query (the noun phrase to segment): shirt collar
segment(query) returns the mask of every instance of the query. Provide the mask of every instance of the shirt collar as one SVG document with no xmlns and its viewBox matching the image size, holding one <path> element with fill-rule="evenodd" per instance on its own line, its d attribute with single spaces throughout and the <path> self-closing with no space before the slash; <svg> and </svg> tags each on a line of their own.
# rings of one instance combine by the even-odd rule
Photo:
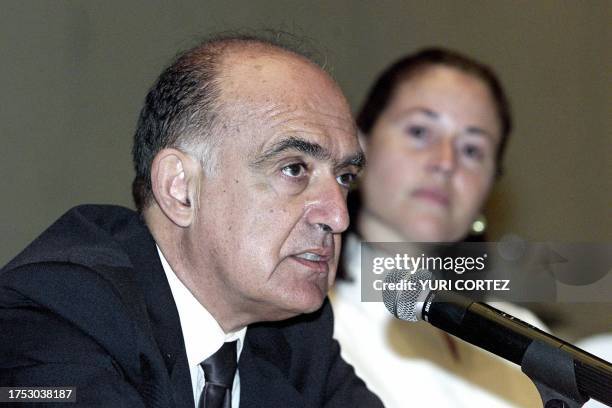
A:
<svg viewBox="0 0 612 408">
<path fill-rule="evenodd" d="M 191 292 L 179 279 L 170 266 L 159 247 L 156 245 L 157 250 L 173 296 L 178 311 L 189 367 L 195 367 L 213 354 L 226 342 L 237 340 L 237 359 L 241 353 L 247 328 L 245 327 L 238 331 L 229 333 L 225 333 L 219 324 L 203 305 L 197 300 Z"/>
</svg>

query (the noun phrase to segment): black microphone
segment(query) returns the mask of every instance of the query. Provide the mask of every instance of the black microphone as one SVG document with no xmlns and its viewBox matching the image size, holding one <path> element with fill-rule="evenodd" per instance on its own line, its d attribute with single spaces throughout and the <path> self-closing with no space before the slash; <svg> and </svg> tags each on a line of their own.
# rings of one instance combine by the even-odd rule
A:
<svg viewBox="0 0 612 408">
<path fill-rule="evenodd" d="M 446 332 L 521 366 L 523 371 L 535 382 L 546 406 L 579 406 L 591 398 L 612 407 L 612 364 L 532 326 L 510 315 L 483 303 L 476 302 L 451 291 L 435 291 L 427 289 L 428 281 L 432 281 L 432 273 L 422 269 L 413 274 L 407 271 L 394 270 L 387 274 L 383 288 L 383 300 L 388 310 L 397 318 L 409 321 L 423 320 Z M 558 395 L 562 395 L 561 402 L 557 399 L 550 405 L 545 403 Z M 569 405 L 553 405 L 565 403 L 569 399 Z"/>
</svg>

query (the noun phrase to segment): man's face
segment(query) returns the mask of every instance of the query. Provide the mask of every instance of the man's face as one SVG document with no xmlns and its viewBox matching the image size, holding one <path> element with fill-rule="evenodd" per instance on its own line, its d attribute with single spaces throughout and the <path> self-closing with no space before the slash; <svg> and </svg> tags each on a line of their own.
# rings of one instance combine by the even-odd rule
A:
<svg viewBox="0 0 612 408">
<path fill-rule="evenodd" d="M 231 67 L 224 81 L 222 98 L 231 111 L 226 113 L 231 120 L 216 154 L 218 166 L 214 174 L 203 176 L 196 222 L 190 240 L 192 247 L 187 250 L 192 258 L 191 263 L 199 270 L 201 279 L 216 279 L 228 303 L 259 320 L 278 320 L 319 308 L 335 275 L 340 247 L 340 234 L 347 228 L 349 221 L 346 206 L 347 187 L 361 167 L 362 157 L 350 112 L 344 98 L 332 81 L 318 69 L 294 57 L 281 55 L 267 56 L 253 56 L 225 62 Z"/>
<path fill-rule="evenodd" d="M 399 84 L 388 106 L 378 119 L 370 134 L 367 153 L 369 165 L 364 178 L 364 199 L 367 216 L 378 221 L 379 228 L 386 228 L 402 240 L 417 242 L 442 241 L 456 241 L 465 236 L 469 227 L 476 217 L 491 187 L 495 166 L 495 154 L 500 138 L 500 128 L 493 99 L 486 85 L 478 78 L 453 68 L 440 66 L 428 68 L 422 73 Z"/>
</svg>

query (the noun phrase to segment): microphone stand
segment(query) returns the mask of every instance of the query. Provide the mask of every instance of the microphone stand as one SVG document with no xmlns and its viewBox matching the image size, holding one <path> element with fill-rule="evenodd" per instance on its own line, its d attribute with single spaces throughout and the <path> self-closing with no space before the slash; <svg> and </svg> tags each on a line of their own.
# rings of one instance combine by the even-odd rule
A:
<svg viewBox="0 0 612 408">
<path fill-rule="evenodd" d="M 539 340 L 534 340 L 527 348 L 521 362 L 521 369 L 534 383 L 542 399 L 544 408 L 575 408 L 582 407 L 589 399 L 590 395 L 608 397 L 606 404 L 610 404 L 610 393 L 612 393 L 612 374 L 609 368 L 602 365 L 594 358 L 588 365 L 576 360 L 572 356 L 573 347 L 564 345 L 559 348 Z M 589 396 L 585 397 L 579 390 L 587 391 Z"/>
<path fill-rule="evenodd" d="M 588 398 L 585 399 L 579 392 L 575 377 L 573 360 L 566 354 L 558 351 L 559 350 L 539 341 L 534 341 L 527 349 L 525 354 L 521 363 L 521 369 L 534 383 L 542 399 L 544 408 L 577 408 L 582 407 Z"/>
<path fill-rule="evenodd" d="M 506 314 L 486 304 L 475 302 L 451 292 L 441 293 L 431 292 L 423 304 L 422 313 L 423 319 L 433 325 L 470 343 L 504 358 L 521 366 L 522 371 L 534 382 L 542 399 L 544 408 L 580 408 L 590 397 L 612 407 L 612 364 Z M 434 297 L 446 307 L 429 308 Z"/>
</svg>

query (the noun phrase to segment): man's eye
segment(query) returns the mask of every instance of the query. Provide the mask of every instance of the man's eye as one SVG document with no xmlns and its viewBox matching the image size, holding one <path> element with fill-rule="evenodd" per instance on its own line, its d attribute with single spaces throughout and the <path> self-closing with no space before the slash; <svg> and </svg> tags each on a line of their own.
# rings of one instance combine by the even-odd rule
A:
<svg viewBox="0 0 612 408">
<path fill-rule="evenodd" d="M 337 177 L 337 180 L 339 184 L 345 187 L 350 187 L 354 183 L 356 179 L 356 175 L 351 173 L 346 173 Z"/>
<path fill-rule="evenodd" d="M 289 177 L 296 178 L 303 176 L 306 171 L 306 167 L 304 164 L 300 163 L 294 163 L 296 164 L 291 164 L 284 167 L 281 170 L 283 174 Z"/>
</svg>

